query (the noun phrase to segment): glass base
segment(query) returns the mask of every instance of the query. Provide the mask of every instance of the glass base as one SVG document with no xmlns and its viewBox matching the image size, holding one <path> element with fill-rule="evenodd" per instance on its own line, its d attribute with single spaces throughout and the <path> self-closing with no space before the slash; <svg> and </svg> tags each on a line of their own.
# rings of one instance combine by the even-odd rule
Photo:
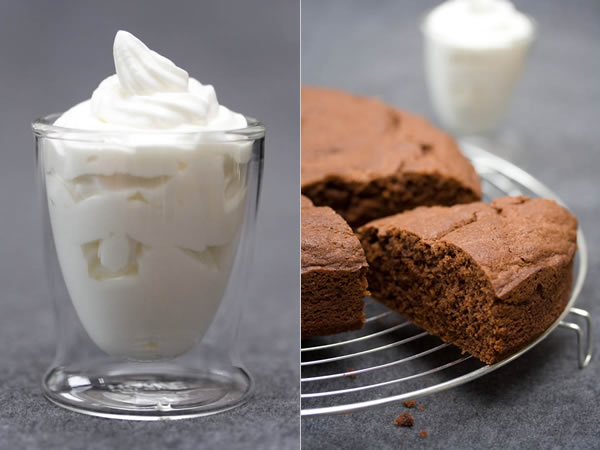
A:
<svg viewBox="0 0 600 450">
<path fill-rule="evenodd" d="M 43 381 L 44 394 L 51 402 L 70 410 L 98 417 L 128 420 L 173 420 L 211 415 L 237 407 L 245 403 L 251 394 L 253 386 L 252 378 L 244 369 L 233 367 L 227 371 L 193 371 L 173 373 L 131 371 L 107 369 L 100 375 L 96 369 L 93 374 L 68 370 L 63 367 L 55 367 L 48 371 Z"/>
</svg>

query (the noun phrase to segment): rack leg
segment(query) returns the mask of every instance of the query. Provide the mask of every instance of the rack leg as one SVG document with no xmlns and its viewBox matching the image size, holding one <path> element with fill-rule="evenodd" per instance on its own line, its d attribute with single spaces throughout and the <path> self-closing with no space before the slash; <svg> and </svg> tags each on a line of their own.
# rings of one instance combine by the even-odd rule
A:
<svg viewBox="0 0 600 450">
<path fill-rule="evenodd" d="M 564 321 L 559 322 L 559 326 L 575 331 L 577 336 L 579 367 L 581 369 L 585 368 L 591 360 L 593 352 L 593 324 L 589 312 L 585 310 L 577 308 L 571 308 L 569 314 L 575 315 L 584 319 L 585 326 L 583 328 L 576 323 Z"/>
</svg>

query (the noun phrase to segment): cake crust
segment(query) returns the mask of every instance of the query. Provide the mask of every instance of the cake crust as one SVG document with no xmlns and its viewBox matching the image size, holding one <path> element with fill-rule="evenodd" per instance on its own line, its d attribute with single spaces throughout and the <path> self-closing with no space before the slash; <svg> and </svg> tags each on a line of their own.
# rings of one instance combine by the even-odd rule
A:
<svg viewBox="0 0 600 450">
<path fill-rule="evenodd" d="M 529 343 L 542 333 L 558 318 L 568 301 L 572 282 L 572 269 L 577 237 L 577 219 L 552 200 L 523 197 L 504 197 L 487 204 L 480 202 L 450 207 L 424 207 L 371 222 L 357 230 L 370 265 L 369 282 L 373 297 L 402 314 L 428 331 L 472 354 L 484 362 L 490 364 L 500 361 Z"/>
<path fill-rule="evenodd" d="M 363 249 L 348 224 L 329 207 L 316 207 L 306 197 L 301 198 L 301 294 L 302 338 L 327 335 L 361 328 L 364 322 L 363 299 L 367 294 L 367 264 Z"/>
<path fill-rule="evenodd" d="M 481 199 L 481 189 L 478 176 L 469 162 L 460 152 L 454 140 L 422 118 L 388 106 L 376 100 L 352 95 L 340 91 L 310 87 L 302 87 L 302 164 L 301 175 L 302 193 L 310 198 L 317 205 L 331 206 L 354 227 L 375 219 L 423 205 L 448 205 L 471 202 Z"/>
</svg>

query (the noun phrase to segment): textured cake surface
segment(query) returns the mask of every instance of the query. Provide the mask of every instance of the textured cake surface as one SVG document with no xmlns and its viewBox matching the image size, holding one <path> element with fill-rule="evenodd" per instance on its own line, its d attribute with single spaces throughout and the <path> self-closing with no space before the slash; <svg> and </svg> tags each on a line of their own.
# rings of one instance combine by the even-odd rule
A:
<svg viewBox="0 0 600 450">
<path fill-rule="evenodd" d="M 567 303 L 571 289 L 573 260 L 576 251 L 577 221 L 569 212 L 551 200 L 522 197 L 504 197 L 487 204 L 480 202 L 450 207 L 424 207 L 371 222 L 357 230 L 370 265 L 369 284 L 372 296 L 434 334 L 470 353 L 489 364 L 497 362 L 526 345 L 548 328 L 558 317 Z"/>
<path fill-rule="evenodd" d="M 308 87 L 302 87 L 302 165 L 301 174 L 302 192 L 317 205 L 331 206 L 354 227 L 373 219 L 390 215 L 422 205 L 448 205 L 471 202 L 481 199 L 481 189 L 477 174 L 466 158 L 462 155 L 453 139 L 421 118 L 388 106 L 376 100 L 352 95 L 340 91 Z"/>
<path fill-rule="evenodd" d="M 347 223 L 329 207 L 316 207 L 306 198 L 302 196 L 301 213 L 301 287 L 302 337 L 321 336 L 361 328 L 364 322 L 363 299 L 367 294 L 367 283 L 366 279 L 367 265 L 364 253 L 359 241 Z"/>
</svg>

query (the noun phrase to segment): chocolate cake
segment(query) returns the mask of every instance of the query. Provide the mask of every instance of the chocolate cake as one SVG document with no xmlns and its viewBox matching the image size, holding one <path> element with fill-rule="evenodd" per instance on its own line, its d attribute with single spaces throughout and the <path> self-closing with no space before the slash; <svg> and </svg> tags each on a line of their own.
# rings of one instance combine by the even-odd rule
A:
<svg viewBox="0 0 600 450">
<path fill-rule="evenodd" d="M 363 299 L 367 294 L 367 265 L 364 253 L 359 241 L 347 223 L 329 207 L 316 207 L 306 198 L 302 196 L 301 213 L 301 307 L 302 324 L 301 328 L 302 338 L 327 335 L 361 328 L 364 322 Z"/>
<path fill-rule="evenodd" d="M 577 238 L 577 219 L 566 210 L 551 200 L 522 197 L 504 197 L 487 204 L 478 202 L 450 207 L 423 207 L 368 223 L 357 230 L 369 264 L 369 287 L 373 297 L 430 332 L 457 346 L 488 364 L 498 362 L 528 344 L 548 328 L 560 315 L 568 301 L 572 282 L 572 270 Z"/>
<path fill-rule="evenodd" d="M 354 96 L 340 91 L 303 87 L 302 92 L 302 164 L 301 175 L 302 193 L 311 198 L 315 205 L 328 205 L 344 217 L 353 228 L 369 221 L 423 205 L 450 205 L 477 201 L 482 197 L 478 176 L 469 162 L 460 152 L 454 140 L 448 135 L 434 127 L 422 118 L 388 106 L 377 100 Z"/>
</svg>

